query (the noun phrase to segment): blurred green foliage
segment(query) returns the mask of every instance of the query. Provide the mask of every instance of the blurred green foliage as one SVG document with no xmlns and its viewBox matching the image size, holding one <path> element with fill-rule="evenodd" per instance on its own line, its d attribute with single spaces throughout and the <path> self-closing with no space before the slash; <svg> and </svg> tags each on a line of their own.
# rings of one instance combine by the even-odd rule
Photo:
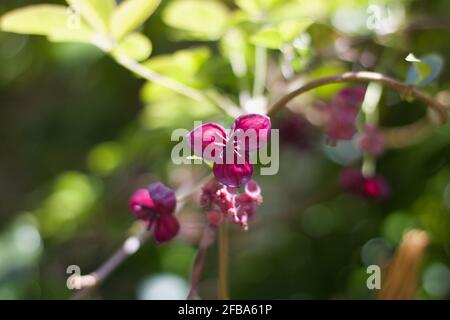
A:
<svg viewBox="0 0 450 320">
<path fill-rule="evenodd" d="M 17 16 L 1 22 L 3 27 L 41 34 L 58 43 L 50 43 L 44 38 L 1 32 L 0 40 L 0 195 L 0 298 L 14 299 L 23 298 L 39 299 L 68 298 L 72 293 L 66 286 L 66 267 L 76 263 L 85 273 L 94 270 L 123 242 L 134 219 L 127 211 L 128 198 L 135 188 L 160 179 L 175 188 L 184 180 L 207 173 L 208 168 L 176 167 L 170 161 L 172 129 L 181 128 L 191 129 L 194 120 L 230 122 L 210 101 L 194 101 L 151 82 L 145 82 L 116 64 L 114 60 L 87 43 L 69 43 L 65 41 L 88 42 L 86 34 L 110 30 L 117 44 L 112 55 L 124 55 L 143 62 L 144 66 L 216 97 L 220 95 L 239 105 L 239 96 L 249 92 L 255 76 L 255 45 L 269 49 L 268 100 L 274 101 L 287 87 L 286 73 L 310 79 L 352 70 L 373 70 L 420 85 L 430 94 L 450 94 L 450 73 L 446 65 L 450 59 L 449 27 L 404 29 L 415 21 L 435 21 L 450 9 L 448 0 L 377 0 L 381 16 L 389 12 L 391 18 L 388 24 L 374 27 L 370 0 L 241 0 L 231 1 L 179 0 L 157 1 L 136 0 L 132 6 L 122 4 L 119 14 L 112 11 L 113 1 L 100 1 L 82 1 L 81 11 L 90 17 L 76 38 L 61 29 L 62 21 L 45 16 Z M 236 298 L 371 298 L 374 294 L 366 288 L 366 266 L 391 256 L 405 230 L 415 227 L 425 229 L 432 238 L 419 279 L 419 299 L 450 299 L 450 127 L 447 123 L 415 146 L 390 151 L 377 162 L 377 170 L 391 183 L 392 195 L 386 203 L 365 200 L 343 193 L 336 184 L 337 176 L 342 165 L 358 164 L 360 157 L 349 144 L 334 148 L 324 144 L 321 131 L 308 126 L 309 149 L 299 149 L 294 145 L 283 145 L 280 157 L 280 172 L 275 176 L 255 176 L 262 187 L 265 202 L 258 211 L 258 217 L 247 234 L 233 228 L 230 257 L 231 297 Z M 157 284 L 162 298 L 167 290 L 182 294 L 189 277 L 199 231 L 205 217 L 195 202 L 181 212 L 183 234 L 173 243 L 157 246 L 149 242 L 114 272 L 93 296 L 104 298 L 149 298 Z M 397 94 L 385 90 L 380 105 L 380 122 L 386 126 L 404 125 L 422 117 L 426 112 L 422 104 L 403 101 Z M 216 248 L 209 251 L 201 289 L 202 298 L 215 298 Z M 295 112 L 307 105 L 329 100 L 344 85 L 333 85 L 320 88 L 301 98 L 291 107 Z M 431 67 L 431 75 L 423 76 L 404 58 L 412 52 Z M 32 0 L 3 0 L 0 4 L 0 15 L 13 9 L 41 2 Z M 280 125 L 290 116 L 279 115 L 273 122 Z M 48 0 L 51 4 L 62 5 L 64 1 Z M 430 76 L 434 82 L 423 84 Z M 57 16 L 66 12 L 59 7 Z"/>
</svg>

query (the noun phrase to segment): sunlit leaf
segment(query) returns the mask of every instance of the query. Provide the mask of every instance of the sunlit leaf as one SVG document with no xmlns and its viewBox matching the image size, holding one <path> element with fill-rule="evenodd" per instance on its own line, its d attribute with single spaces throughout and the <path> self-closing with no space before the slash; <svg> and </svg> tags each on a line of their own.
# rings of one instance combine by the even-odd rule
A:
<svg viewBox="0 0 450 320">
<path fill-rule="evenodd" d="M 413 56 L 409 55 L 406 60 L 413 63 L 413 64 L 408 71 L 407 76 L 406 83 L 411 85 L 415 85 L 419 87 L 422 87 L 430 83 L 438 77 L 442 71 L 444 64 L 444 60 L 440 55 L 436 54 L 429 54 L 419 59 Z"/>
<path fill-rule="evenodd" d="M 114 0 L 66 0 L 69 4 L 75 11 L 79 11 L 81 15 L 86 21 L 89 25 L 93 27 L 95 30 L 106 34 L 108 31 L 108 27 L 110 18 L 114 10 L 115 10 L 116 4 Z"/>
<path fill-rule="evenodd" d="M 282 46 L 283 42 L 283 38 L 278 29 L 274 28 L 267 28 L 258 32 L 254 35 L 250 39 L 253 44 L 263 47 L 271 49 L 278 49 Z"/>
<path fill-rule="evenodd" d="M 148 58 L 152 51 L 152 44 L 150 40 L 144 35 L 140 33 L 133 33 L 129 35 L 122 39 L 119 43 L 114 49 L 112 53 L 114 55 L 125 55 L 130 58 L 137 61 L 142 61 Z"/>
<path fill-rule="evenodd" d="M 110 25 L 110 30 L 113 37 L 117 39 L 121 39 L 123 37 L 127 34 L 133 31 L 143 24 L 152 14 L 156 9 L 160 3 L 160 0 L 125 0 L 119 5 L 113 14 L 111 18 Z"/>
<path fill-rule="evenodd" d="M 289 42 L 294 40 L 296 38 L 310 26 L 313 22 L 313 21 L 309 19 L 306 19 L 302 20 L 289 20 L 281 22 L 278 27 L 279 32 L 282 38 L 285 42 Z"/>
<path fill-rule="evenodd" d="M 229 17 L 229 12 L 225 5 L 217 1 L 187 0 L 177 0 L 169 3 L 163 13 L 163 20 L 167 25 L 185 32 L 192 38 L 203 40 L 214 40 L 220 38 L 224 31 Z"/>
<path fill-rule="evenodd" d="M 53 41 L 67 41 L 90 42 L 91 34 L 89 28 L 66 7 L 58 5 L 34 5 L 11 11 L 2 16 L 0 22 L 0 29 L 3 31 L 25 34 L 44 35 Z"/>
</svg>

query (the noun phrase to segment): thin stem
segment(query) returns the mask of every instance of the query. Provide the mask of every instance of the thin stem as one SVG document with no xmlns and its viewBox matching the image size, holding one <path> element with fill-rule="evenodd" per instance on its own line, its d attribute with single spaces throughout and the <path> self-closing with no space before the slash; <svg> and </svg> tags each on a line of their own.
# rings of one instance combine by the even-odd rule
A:
<svg viewBox="0 0 450 320">
<path fill-rule="evenodd" d="M 202 100 L 206 98 L 203 93 L 191 87 L 185 85 L 171 78 L 166 77 L 146 67 L 132 59 L 124 55 L 116 55 L 115 58 L 118 63 L 127 69 L 148 80 L 170 89 L 185 96 L 198 101 Z"/>
<path fill-rule="evenodd" d="M 212 226 L 207 225 L 204 229 L 201 241 L 200 241 L 197 253 L 194 262 L 192 270 L 191 281 L 191 286 L 190 291 L 187 298 L 189 300 L 196 299 L 198 296 L 198 288 L 201 278 L 203 271 L 207 253 L 211 245 L 214 241 L 217 232 L 217 228 Z"/>
<path fill-rule="evenodd" d="M 253 96 L 255 97 L 264 96 L 264 90 L 266 85 L 267 67 L 267 49 L 260 46 L 256 46 L 255 51 L 255 62 L 254 81 Z"/>
<path fill-rule="evenodd" d="M 228 230 L 226 222 L 219 225 L 218 257 L 218 296 L 219 300 L 229 300 L 228 289 Z"/>
<path fill-rule="evenodd" d="M 445 106 L 440 103 L 427 94 L 418 90 L 411 86 L 397 80 L 391 78 L 379 73 L 371 72 L 350 72 L 341 74 L 315 79 L 288 93 L 275 102 L 269 110 L 268 115 L 273 116 L 280 110 L 290 101 L 299 95 L 319 87 L 335 83 L 350 82 L 377 82 L 398 92 L 403 95 L 416 98 L 424 103 L 435 111 L 439 117 L 439 124 L 444 124 L 448 118 L 448 112 Z"/>
<path fill-rule="evenodd" d="M 226 104 L 218 98 L 214 97 L 207 93 L 201 91 L 158 73 L 130 58 L 124 55 L 115 54 L 115 59 L 120 65 L 145 79 L 156 83 L 194 100 L 201 101 L 208 101 L 218 108 L 223 112 L 232 116 L 236 116 L 236 106 Z"/>
<path fill-rule="evenodd" d="M 91 290 L 99 285 L 118 267 L 129 257 L 139 250 L 146 241 L 150 238 L 151 234 L 141 222 L 140 225 L 140 229 L 136 234 L 129 237 L 124 241 L 120 248 L 93 272 L 86 275 L 75 275 L 71 276 L 70 281 L 75 285 L 79 286 L 80 290 L 70 298 L 74 300 L 80 299 L 89 294 Z M 177 213 L 184 207 L 186 198 L 196 192 L 208 179 L 209 181 L 211 175 L 209 175 L 202 179 L 194 186 L 190 185 L 189 188 L 189 192 L 183 192 L 185 188 L 182 187 L 176 192 L 177 196 Z M 130 229 L 133 230 L 135 225 L 134 223 Z"/>
</svg>

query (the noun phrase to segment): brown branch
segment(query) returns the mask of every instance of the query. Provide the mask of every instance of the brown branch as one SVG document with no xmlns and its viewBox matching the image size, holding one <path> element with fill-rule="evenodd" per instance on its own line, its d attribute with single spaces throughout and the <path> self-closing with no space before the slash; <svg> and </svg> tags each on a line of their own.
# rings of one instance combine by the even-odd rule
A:
<svg viewBox="0 0 450 320">
<path fill-rule="evenodd" d="M 192 270 L 191 281 L 191 286 L 190 291 L 187 298 L 189 300 L 196 299 L 198 296 L 198 286 L 200 282 L 207 254 L 208 251 L 215 238 L 217 232 L 217 228 L 213 226 L 206 226 L 203 231 L 203 233 L 194 262 Z"/>
<path fill-rule="evenodd" d="M 269 108 L 268 115 L 272 116 L 284 107 L 289 101 L 302 94 L 319 87 L 331 84 L 347 82 L 360 82 L 364 83 L 375 82 L 380 83 L 387 87 L 392 89 L 408 97 L 413 97 L 423 102 L 433 110 L 436 112 L 439 117 L 439 124 L 444 124 L 448 118 L 448 112 L 445 106 L 440 103 L 427 94 L 411 86 L 397 80 L 391 78 L 379 73 L 371 72 L 347 72 L 349 73 L 340 74 L 316 79 L 309 82 L 290 92 L 283 96 L 278 100 Z"/>
</svg>

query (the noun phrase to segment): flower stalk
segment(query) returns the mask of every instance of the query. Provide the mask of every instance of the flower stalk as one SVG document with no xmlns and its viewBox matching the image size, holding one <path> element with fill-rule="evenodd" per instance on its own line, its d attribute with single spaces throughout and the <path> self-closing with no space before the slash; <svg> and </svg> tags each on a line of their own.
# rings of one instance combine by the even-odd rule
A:
<svg viewBox="0 0 450 320">
<path fill-rule="evenodd" d="M 226 221 L 220 225 L 218 229 L 218 296 L 219 300 L 229 300 L 228 287 L 228 229 Z"/>
</svg>

